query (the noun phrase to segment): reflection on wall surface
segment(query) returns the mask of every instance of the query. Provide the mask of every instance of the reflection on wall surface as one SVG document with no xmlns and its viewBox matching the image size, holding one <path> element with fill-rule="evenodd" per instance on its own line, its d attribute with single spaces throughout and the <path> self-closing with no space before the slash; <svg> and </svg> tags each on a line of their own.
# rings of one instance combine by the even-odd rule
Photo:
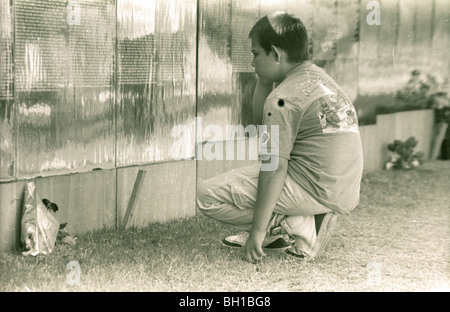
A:
<svg viewBox="0 0 450 312">
<path fill-rule="evenodd" d="M 13 39 L 14 41 L 12 10 L 9 0 L 0 0 L 0 180 L 14 176 L 15 150 L 14 124 L 13 120 L 14 116 L 13 97 L 13 56 L 12 52 L 13 48 Z"/>
<path fill-rule="evenodd" d="M 47 174 L 82 171 L 171 159 L 170 149 L 175 139 L 170 136 L 173 125 L 191 122 L 195 114 L 196 46 L 197 4 L 195 0 L 148 1 L 106 0 L 49 1 L 45 0 L 19 1 L 0 0 L 2 30 L 0 40 L 1 57 L 0 104 L 1 121 L 0 152 L 0 179 Z M 193 139 L 191 151 L 185 147 L 183 157 L 193 157 Z M 15 57 L 11 49 L 15 45 Z"/>
<path fill-rule="evenodd" d="M 146 0 L 135 1 L 129 0 L 120 0 L 118 4 L 118 73 L 117 148 L 117 166 L 172 159 L 171 147 L 179 138 L 171 136 L 171 130 L 174 126 L 183 124 L 190 125 L 193 131 L 193 121 L 195 114 L 196 49 L 197 4 L 195 0 L 150 1 Z M 177 155 L 181 158 L 193 157 L 194 136 L 184 142 L 183 154 Z"/>
<path fill-rule="evenodd" d="M 276 10 L 285 10 L 301 17 L 309 32 L 311 59 L 337 80 L 352 99 L 365 94 L 392 93 L 405 83 L 414 69 L 433 74 L 439 79 L 448 78 L 448 14 L 450 3 L 446 0 L 380 0 L 381 25 L 372 25 L 367 21 L 369 0 L 80 0 L 72 1 L 58 0 L 0 0 L 0 180 L 31 176 L 109 168 L 174 159 L 171 148 L 179 144 L 181 158 L 194 157 L 194 117 L 202 117 L 202 125 L 247 125 L 252 123 L 251 101 L 256 79 L 251 63 L 251 45 L 247 32 L 260 17 Z M 187 134 L 181 140 L 170 132 L 177 125 L 186 125 Z"/>
<path fill-rule="evenodd" d="M 214 139 L 225 139 L 225 125 L 252 124 L 251 101 L 255 84 L 255 77 L 251 64 L 251 46 L 248 36 L 249 30 L 259 17 L 259 1 L 201 0 L 199 4 L 201 14 L 199 18 L 199 45 L 198 52 L 199 56 L 198 71 L 198 116 L 202 118 L 203 127 L 213 124 L 222 127 L 223 138 L 218 137 Z M 204 140 L 212 139 L 204 136 Z"/>
<path fill-rule="evenodd" d="M 209 124 L 228 125 L 251 123 L 251 112 L 249 106 L 255 81 L 250 65 L 251 59 L 248 32 L 256 20 L 269 13 L 278 10 L 285 10 L 299 16 L 305 24 L 309 34 L 311 57 L 315 64 L 325 69 L 343 88 L 354 101 L 359 95 L 387 93 L 393 94 L 406 83 L 412 70 L 417 69 L 426 74 L 434 74 L 439 81 L 444 81 L 449 76 L 448 45 L 449 20 L 448 15 L 450 2 L 443 0 L 429 0 L 425 1 L 413 0 L 392 0 L 374 1 L 379 4 L 380 24 L 369 23 L 370 15 L 376 8 L 369 5 L 370 0 L 261 0 L 257 1 L 241 0 L 200 0 L 199 52 L 198 116 L 203 117 L 203 127 Z"/>
<path fill-rule="evenodd" d="M 324 68 L 335 78 L 339 78 L 344 89 L 354 98 L 357 90 L 357 41 L 354 36 L 359 20 L 359 0 L 352 1 L 306 0 L 285 0 L 275 1 L 261 0 L 257 1 L 241 0 L 200 0 L 200 6 L 201 18 L 200 22 L 199 53 L 199 72 L 198 115 L 203 117 L 203 127 L 209 124 L 228 125 L 241 124 L 245 126 L 253 122 L 250 106 L 256 79 L 251 63 L 251 43 L 248 37 L 248 33 L 255 22 L 266 14 L 279 10 L 285 10 L 300 17 L 307 28 L 310 38 L 310 46 L 311 56 L 315 63 Z"/>
<path fill-rule="evenodd" d="M 47 172 L 74 171 L 96 168 L 108 168 L 114 166 L 114 65 L 115 11 L 112 1 L 78 1 L 73 6 L 64 1 L 15 1 L 15 97 L 17 136 L 17 161 L 16 168 L 18 176 L 25 175 L 43 174 Z"/>
</svg>

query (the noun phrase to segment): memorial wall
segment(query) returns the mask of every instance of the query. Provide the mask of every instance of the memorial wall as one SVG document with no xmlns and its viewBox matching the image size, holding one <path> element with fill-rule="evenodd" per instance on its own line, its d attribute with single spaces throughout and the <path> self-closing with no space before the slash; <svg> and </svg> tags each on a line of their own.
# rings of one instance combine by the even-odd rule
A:
<svg viewBox="0 0 450 312">
<path fill-rule="evenodd" d="M 255 83 L 255 75 L 250 65 L 252 56 L 248 31 L 261 16 L 276 10 L 285 10 L 301 17 L 309 31 L 311 59 L 338 81 L 353 100 L 371 94 L 391 95 L 407 81 L 412 70 L 417 69 L 426 74 L 431 73 L 441 80 L 448 78 L 449 2 L 445 0 L 388 0 L 376 1 L 354 0 L 142 0 L 82 0 L 72 1 L 52 0 L 0 0 L 0 181 L 12 181 L 18 179 L 115 168 L 193 158 L 197 142 L 195 134 L 199 130 L 194 120 L 201 117 L 202 125 L 248 125 L 253 123 L 250 107 Z M 188 132 L 181 141 L 171 130 L 178 125 L 184 125 Z M 179 152 L 174 158 L 173 149 L 177 143 Z M 231 135 L 224 130 L 223 140 Z"/>
</svg>

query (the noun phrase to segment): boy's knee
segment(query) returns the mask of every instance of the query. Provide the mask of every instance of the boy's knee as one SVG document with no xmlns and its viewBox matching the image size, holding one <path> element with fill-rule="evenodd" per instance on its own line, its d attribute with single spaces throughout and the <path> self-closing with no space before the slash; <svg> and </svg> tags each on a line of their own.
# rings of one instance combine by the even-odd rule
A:
<svg viewBox="0 0 450 312">
<path fill-rule="evenodd" d="M 198 207 L 200 211 L 204 213 L 205 209 L 206 209 L 205 204 L 205 200 L 207 196 L 208 192 L 207 189 L 207 185 L 203 182 L 199 183 L 198 183 L 197 187 L 196 196 L 197 207 Z"/>
</svg>

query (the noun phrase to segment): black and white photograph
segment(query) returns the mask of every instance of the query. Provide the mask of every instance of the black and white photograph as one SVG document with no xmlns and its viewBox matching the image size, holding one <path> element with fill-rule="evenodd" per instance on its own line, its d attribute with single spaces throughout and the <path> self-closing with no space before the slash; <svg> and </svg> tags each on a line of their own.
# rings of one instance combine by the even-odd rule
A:
<svg viewBox="0 0 450 312">
<path fill-rule="evenodd" d="M 0 0 L 0 293 L 56 292 L 61 293 L 91 293 L 132 292 L 161 293 L 169 309 L 217 310 L 239 308 L 277 309 L 288 303 L 293 293 L 450 292 L 450 0 Z"/>
</svg>

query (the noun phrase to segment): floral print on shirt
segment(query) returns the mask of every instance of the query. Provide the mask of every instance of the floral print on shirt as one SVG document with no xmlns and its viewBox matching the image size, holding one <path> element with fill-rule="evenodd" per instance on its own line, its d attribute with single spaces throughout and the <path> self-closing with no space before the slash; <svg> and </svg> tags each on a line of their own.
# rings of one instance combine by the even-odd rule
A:
<svg viewBox="0 0 450 312">
<path fill-rule="evenodd" d="M 347 132 L 358 132 L 358 121 L 355 109 L 348 98 L 338 92 L 338 94 L 329 94 L 319 98 L 320 106 L 318 113 L 317 113 L 324 133 L 340 132 L 344 131 Z"/>
</svg>

